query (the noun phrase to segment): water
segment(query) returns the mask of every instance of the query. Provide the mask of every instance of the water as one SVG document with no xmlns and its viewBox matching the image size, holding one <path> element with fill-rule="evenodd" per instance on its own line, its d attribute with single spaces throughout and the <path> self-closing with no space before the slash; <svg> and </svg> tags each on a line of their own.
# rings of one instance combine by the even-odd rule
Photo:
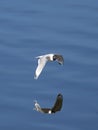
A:
<svg viewBox="0 0 98 130">
<path fill-rule="evenodd" d="M 28 130 L 26 129 L 33 130 L 31 129 L 40 130 L 38 129 L 48 130 L 52 129 L 57 130 L 98 130 L 98 0 L 84 0 L 80 1 L 80 0 L 69 1 L 61 0 L 62 1 L 56 0 L 51 1 L 45 0 L 1 0 L 0 3 L 0 130 Z M 63 55 L 65 60 L 64 66 L 59 66 L 56 62 L 52 63 L 48 63 L 41 74 L 38 80 L 34 80 L 34 72 L 36 68 L 37 64 L 36 56 L 47 53 L 59 53 Z M 63 106 L 61 111 L 55 114 L 51 115 L 43 114 L 33 111 L 34 103 L 33 102 L 36 98 L 42 107 L 51 107 L 53 104 L 58 93 L 62 93 L 64 98 Z"/>
</svg>

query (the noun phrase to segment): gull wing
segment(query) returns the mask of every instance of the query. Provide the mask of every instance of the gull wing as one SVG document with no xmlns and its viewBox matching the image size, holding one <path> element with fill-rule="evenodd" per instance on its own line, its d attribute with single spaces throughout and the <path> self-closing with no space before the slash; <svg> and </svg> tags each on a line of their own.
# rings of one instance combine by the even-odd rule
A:
<svg viewBox="0 0 98 130">
<path fill-rule="evenodd" d="M 57 97 L 54 105 L 51 109 L 52 113 L 54 113 L 61 110 L 63 102 L 63 96 L 60 94 L 59 93 Z"/>
<path fill-rule="evenodd" d="M 58 63 L 62 65 L 63 63 L 64 65 L 64 59 L 62 55 L 55 54 L 53 57 L 53 59 L 57 61 Z"/>
<path fill-rule="evenodd" d="M 40 106 L 36 100 L 35 102 L 35 106 L 34 110 L 38 111 L 39 112 L 43 113 L 43 112 Z"/>
<path fill-rule="evenodd" d="M 47 60 L 44 56 L 42 57 L 37 57 L 39 58 L 38 61 L 38 65 L 36 69 L 34 79 L 37 79 L 42 71 L 44 67 L 47 62 Z"/>
</svg>

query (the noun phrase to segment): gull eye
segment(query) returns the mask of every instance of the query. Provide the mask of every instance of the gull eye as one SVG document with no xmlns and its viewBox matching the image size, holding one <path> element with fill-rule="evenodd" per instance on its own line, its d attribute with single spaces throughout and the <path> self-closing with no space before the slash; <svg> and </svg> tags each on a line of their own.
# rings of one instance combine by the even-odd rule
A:
<svg viewBox="0 0 98 130">
<path fill-rule="evenodd" d="M 56 58 L 57 57 L 53 56 L 53 60 L 56 60 Z"/>
</svg>

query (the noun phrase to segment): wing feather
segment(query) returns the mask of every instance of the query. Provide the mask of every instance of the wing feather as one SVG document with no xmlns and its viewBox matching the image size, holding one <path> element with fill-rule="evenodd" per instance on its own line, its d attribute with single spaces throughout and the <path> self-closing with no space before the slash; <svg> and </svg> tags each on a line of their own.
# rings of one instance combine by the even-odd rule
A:
<svg viewBox="0 0 98 130">
<path fill-rule="evenodd" d="M 37 79 L 42 71 L 44 67 L 47 62 L 47 59 L 44 57 L 42 57 L 38 59 L 38 65 L 36 69 L 34 78 Z"/>
</svg>

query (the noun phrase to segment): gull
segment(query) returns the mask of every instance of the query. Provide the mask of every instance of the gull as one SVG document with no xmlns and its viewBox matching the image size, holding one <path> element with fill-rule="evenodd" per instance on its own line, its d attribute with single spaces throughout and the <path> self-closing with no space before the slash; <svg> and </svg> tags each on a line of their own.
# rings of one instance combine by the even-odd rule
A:
<svg viewBox="0 0 98 130">
<path fill-rule="evenodd" d="M 39 112 L 49 114 L 56 113 L 56 112 L 61 110 L 63 102 L 63 98 L 62 94 L 59 93 L 57 96 L 56 100 L 52 108 L 41 108 L 41 107 L 37 101 L 36 100 L 34 105 L 35 105 L 34 111 L 35 110 Z"/>
<path fill-rule="evenodd" d="M 62 55 L 56 54 L 48 54 L 44 55 L 35 57 L 38 58 L 38 65 L 35 72 L 34 79 L 38 79 L 38 78 L 42 71 L 44 67 L 48 61 L 57 61 L 61 66 L 64 62 L 64 60 Z"/>
</svg>

